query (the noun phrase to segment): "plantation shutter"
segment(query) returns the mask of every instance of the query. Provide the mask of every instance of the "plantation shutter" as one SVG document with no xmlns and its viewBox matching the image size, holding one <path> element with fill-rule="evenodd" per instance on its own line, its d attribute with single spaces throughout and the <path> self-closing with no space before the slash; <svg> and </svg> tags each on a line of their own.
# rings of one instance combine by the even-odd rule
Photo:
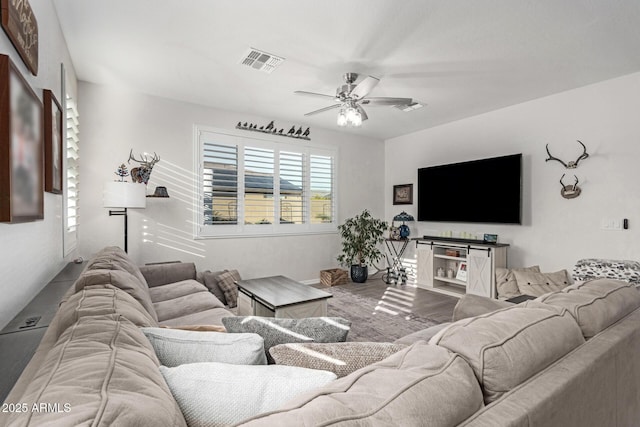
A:
<svg viewBox="0 0 640 427">
<path fill-rule="evenodd" d="M 67 192 L 66 201 L 66 229 L 68 233 L 75 233 L 77 229 L 79 221 L 79 208 L 78 204 L 79 200 L 79 134 L 79 115 L 74 100 L 67 95 L 66 98 L 66 175 Z"/>
<path fill-rule="evenodd" d="M 305 223 L 306 209 L 304 185 L 306 173 L 304 167 L 304 154 L 300 153 L 281 151 L 279 165 L 280 224 L 301 224 Z"/>
<path fill-rule="evenodd" d="M 237 212 L 238 198 L 237 190 L 238 186 L 238 148 L 234 145 L 226 145 L 210 143 L 204 143 L 204 158 L 203 185 L 204 225 L 221 224 L 237 224 L 238 216 Z"/>
<path fill-rule="evenodd" d="M 274 150 L 250 147 L 245 147 L 244 152 L 244 221 L 248 224 L 273 224 L 275 220 L 274 193 L 276 189 L 274 183 Z"/>
<path fill-rule="evenodd" d="M 328 223 L 333 222 L 334 216 L 334 197 L 333 193 L 334 183 L 334 175 L 333 156 L 311 154 L 310 159 L 310 176 L 311 210 L 311 224 Z"/>
</svg>

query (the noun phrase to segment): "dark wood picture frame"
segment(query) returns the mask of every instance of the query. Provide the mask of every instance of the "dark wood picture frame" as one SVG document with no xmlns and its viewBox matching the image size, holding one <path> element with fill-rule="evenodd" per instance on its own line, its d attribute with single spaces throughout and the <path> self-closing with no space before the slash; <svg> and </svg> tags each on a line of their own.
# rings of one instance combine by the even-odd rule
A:
<svg viewBox="0 0 640 427">
<path fill-rule="evenodd" d="M 393 185 L 393 205 L 413 204 L 413 184 L 404 184 L 400 185 Z"/>
<path fill-rule="evenodd" d="M 0 54 L 0 121 L 3 125 L 0 129 L 0 222 L 9 222 L 13 223 L 39 220 L 44 218 L 43 167 L 43 110 L 40 100 L 8 56 Z"/>
<path fill-rule="evenodd" d="M 44 171 L 45 175 L 44 182 L 44 191 L 62 195 L 63 183 L 63 115 L 62 108 L 51 90 L 46 89 L 43 91 L 44 113 L 44 158 L 45 164 Z"/>
</svg>

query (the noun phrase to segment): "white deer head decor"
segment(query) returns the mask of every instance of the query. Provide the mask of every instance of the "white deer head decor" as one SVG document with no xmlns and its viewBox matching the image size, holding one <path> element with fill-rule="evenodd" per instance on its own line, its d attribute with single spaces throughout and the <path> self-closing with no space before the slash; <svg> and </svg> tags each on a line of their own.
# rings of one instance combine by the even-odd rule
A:
<svg viewBox="0 0 640 427">
<path fill-rule="evenodd" d="M 131 150 L 128 162 L 129 164 L 132 159 L 140 164 L 140 166 L 131 169 L 130 174 L 133 182 L 142 183 L 146 185 L 148 182 L 153 168 L 156 163 L 160 161 L 160 157 L 154 152 L 153 157 L 150 157 L 146 154 L 141 155 L 139 160 L 134 157 Z"/>
</svg>

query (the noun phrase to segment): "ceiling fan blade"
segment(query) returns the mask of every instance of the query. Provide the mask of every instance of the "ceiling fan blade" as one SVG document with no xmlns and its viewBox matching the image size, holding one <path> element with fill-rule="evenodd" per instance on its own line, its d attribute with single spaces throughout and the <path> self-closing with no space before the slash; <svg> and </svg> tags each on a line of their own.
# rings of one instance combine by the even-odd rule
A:
<svg viewBox="0 0 640 427">
<path fill-rule="evenodd" d="M 312 92 L 304 91 L 295 91 L 294 93 L 298 95 L 302 95 L 315 97 L 319 97 L 324 99 L 328 99 L 335 100 L 335 96 L 316 93 Z"/>
<path fill-rule="evenodd" d="M 371 97 L 366 99 L 362 101 L 370 101 L 366 104 L 375 105 L 408 105 L 413 102 L 412 98 L 402 98 L 380 97 Z"/>
<path fill-rule="evenodd" d="M 351 97 L 360 99 L 364 97 L 379 83 L 379 79 L 371 76 L 367 76 L 364 80 L 357 85 L 349 94 Z"/>
<path fill-rule="evenodd" d="M 327 111 L 338 108 L 342 105 L 340 104 L 336 104 L 334 105 L 333 105 L 326 107 L 304 114 L 304 116 L 309 116 L 313 115 Z"/>
<path fill-rule="evenodd" d="M 360 114 L 361 116 L 362 121 L 364 121 L 368 119 L 368 117 L 365 111 L 361 105 L 357 105 L 356 108 Z"/>
</svg>

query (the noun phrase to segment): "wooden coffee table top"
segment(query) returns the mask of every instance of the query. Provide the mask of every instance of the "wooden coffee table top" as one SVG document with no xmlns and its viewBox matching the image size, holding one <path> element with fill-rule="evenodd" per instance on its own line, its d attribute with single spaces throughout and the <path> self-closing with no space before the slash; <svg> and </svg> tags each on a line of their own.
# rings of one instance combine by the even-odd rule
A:
<svg viewBox="0 0 640 427">
<path fill-rule="evenodd" d="M 331 298 L 333 295 L 283 276 L 273 276 L 269 277 L 237 281 L 238 288 L 243 292 L 259 300 L 266 305 L 274 309 L 290 305 L 318 300 Z"/>
</svg>

